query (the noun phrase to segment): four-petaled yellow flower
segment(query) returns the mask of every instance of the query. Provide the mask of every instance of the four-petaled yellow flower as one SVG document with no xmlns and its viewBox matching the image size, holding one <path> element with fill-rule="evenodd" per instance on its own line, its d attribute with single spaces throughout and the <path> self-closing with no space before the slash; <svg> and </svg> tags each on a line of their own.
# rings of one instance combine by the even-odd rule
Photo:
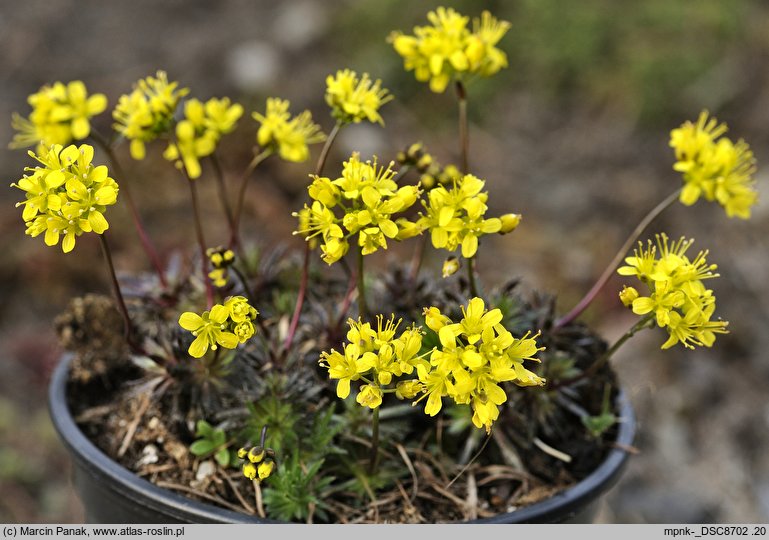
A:
<svg viewBox="0 0 769 540">
<path fill-rule="evenodd" d="M 257 142 L 260 147 L 278 154 L 282 159 L 292 162 L 302 162 L 307 160 L 309 156 L 309 149 L 308 145 L 324 141 L 326 137 L 320 130 L 319 126 L 313 123 L 310 111 L 305 111 L 292 118 L 288 110 L 290 104 L 288 100 L 284 100 L 277 98 L 268 98 L 265 115 L 256 112 L 252 113 L 252 117 L 261 124 L 257 132 Z"/>
<path fill-rule="evenodd" d="M 331 108 L 333 117 L 343 124 L 358 123 L 364 120 L 374 123 L 384 124 L 383 120 L 378 111 L 380 107 L 392 99 L 392 95 L 386 89 L 382 88 L 380 80 L 372 81 L 366 72 L 359 78 L 356 72 L 348 69 L 337 71 L 336 75 L 329 75 L 326 80 L 327 87 L 325 95 L 326 102 Z"/>
<path fill-rule="evenodd" d="M 469 18 L 460 14 L 451 8 L 438 7 L 435 11 L 428 12 L 427 18 L 432 25 L 415 27 L 413 36 L 395 32 L 388 38 L 396 51 L 404 59 L 404 66 L 407 71 L 413 70 L 418 81 L 429 81 L 430 88 L 433 92 L 442 93 L 452 80 L 461 80 L 470 75 L 490 76 L 507 66 L 507 55 L 496 46 L 510 28 L 510 23 L 496 19 L 487 11 L 483 12 L 480 19 L 473 19 L 473 29 L 468 28 Z"/>
<path fill-rule="evenodd" d="M 10 145 L 11 148 L 22 148 L 35 146 L 38 154 L 43 153 L 50 146 L 56 144 L 64 146 L 71 142 L 87 138 L 91 133 L 90 118 L 104 111 L 108 105 L 105 95 L 99 93 L 88 96 L 85 84 L 78 80 L 67 83 L 57 82 L 50 86 L 45 85 L 37 92 L 29 96 L 27 100 L 32 109 L 30 114 L 26 119 L 15 112 L 12 117 L 12 127 L 17 131 Z"/>
<path fill-rule="evenodd" d="M 755 187 L 755 159 L 749 145 L 740 139 L 736 144 L 722 135 L 727 131 L 727 126 L 708 116 L 704 110 L 700 115 L 696 124 L 688 121 L 671 132 L 670 146 L 675 149 L 676 161 L 673 168 L 683 174 L 684 185 L 679 200 L 687 206 L 692 205 L 702 196 L 709 201 L 717 201 L 725 210 L 728 217 L 749 218 L 752 206 L 757 203 L 758 197 Z"/>
<path fill-rule="evenodd" d="M 189 347 L 188 352 L 193 358 L 202 358 L 209 349 L 216 350 L 218 346 L 230 349 L 235 349 L 239 343 L 244 343 L 255 334 L 254 322 L 259 312 L 250 305 L 245 297 L 239 296 L 227 297 L 224 304 L 215 304 L 210 311 L 205 311 L 200 315 L 193 312 L 183 312 L 178 321 L 182 328 L 191 332 L 195 338 Z"/>
<path fill-rule="evenodd" d="M 727 333 L 727 321 L 711 321 L 715 308 L 715 297 L 712 290 L 706 288 L 702 281 L 717 277 L 715 264 L 708 264 L 706 260 L 707 251 L 702 251 L 691 261 L 685 254 L 694 241 L 682 238 L 671 244 L 664 233 L 656 236 L 656 245 L 648 242 L 646 248 L 640 243 L 633 256 L 625 259 L 626 265 L 617 269 L 620 275 L 637 277 L 648 288 L 649 296 L 643 296 L 634 288 L 626 286 L 620 294 L 621 302 L 638 315 L 653 314 L 657 325 L 666 329 L 670 337 L 661 347 L 666 349 L 678 343 L 688 348 L 696 346 L 710 346 L 714 343 L 716 334 Z"/>
<path fill-rule="evenodd" d="M 96 166 L 92 164 L 94 149 L 89 145 L 84 144 L 78 147 L 73 145 L 64 148 L 60 145 L 53 145 L 45 152 L 37 154 L 29 150 L 29 155 L 43 165 L 24 169 L 28 172 L 18 182 L 10 185 L 26 192 L 26 200 L 16 205 L 24 207 L 22 217 L 27 227 L 26 234 L 35 237 L 44 233 L 45 243 L 50 246 L 58 244 L 59 237 L 63 236 L 62 249 L 66 254 L 74 248 L 77 237 L 86 232 L 101 234 L 108 229 L 109 225 L 104 216 L 105 208 L 116 203 L 119 185 L 110 177 L 106 166 Z"/>
<path fill-rule="evenodd" d="M 155 77 L 150 76 L 140 80 L 136 83 L 131 93 L 121 96 L 116 107 L 113 112 L 114 129 L 124 137 L 130 141 L 130 153 L 132 158 L 138 160 L 144 159 L 146 152 L 145 144 L 156 139 L 161 135 L 169 133 L 174 123 L 174 115 L 181 99 L 190 91 L 186 88 L 178 88 L 179 82 L 169 82 L 166 73 L 158 70 Z"/>
</svg>

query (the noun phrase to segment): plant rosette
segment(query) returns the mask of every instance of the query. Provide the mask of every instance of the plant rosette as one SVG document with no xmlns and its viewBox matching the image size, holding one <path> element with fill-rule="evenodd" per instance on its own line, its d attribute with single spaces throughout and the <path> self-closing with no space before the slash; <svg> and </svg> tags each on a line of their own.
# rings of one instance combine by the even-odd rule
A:
<svg viewBox="0 0 769 540">
<path fill-rule="evenodd" d="M 693 240 L 657 233 L 652 240 L 639 240 L 657 216 L 676 203 L 715 202 L 731 217 L 747 219 L 756 200 L 754 156 L 746 143 L 725 137 L 726 127 L 706 112 L 670 132 L 670 144 L 683 182 L 646 214 L 585 297 L 565 315 L 556 314 L 554 297 L 521 292 L 515 279 L 492 287 L 483 282 L 476 255 L 488 235 L 512 233 L 523 221 L 517 212 L 489 215 L 494 184 L 471 171 L 468 118 L 473 82 L 507 68 L 507 57 L 499 45 L 511 25 L 485 12 L 473 20 L 449 8 L 436 8 L 412 34 L 394 32 L 387 39 L 408 70 L 437 94 L 453 89 L 458 103 L 458 162 L 441 164 L 422 142 L 409 142 L 389 161 L 355 152 L 338 164 L 328 157 L 339 132 L 354 123 L 384 124 L 381 109 L 394 98 L 379 79 L 344 68 L 327 76 L 325 98 L 334 123 L 326 134 L 308 110 L 294 115 L 289 102 L 274 96 L 250 116 L 256 122 L 254 156 L 237 179 L 227 178 L 218 158 L 245 110 L 228 98 L 198 99 L 162 71 L 138 81 L 112 110 L 114 132 L 109 138 L 97 132 L 95 118 L 108 108 L 107 97 L 89 93 L 82 81 L 48 84 L 29 97 L 29 116 L 13 115 L 14 147 L 36 147 L 28 153 L 36 161 L 13 186 L 24 193 L 22 217 L 28 234 L 69 253 L 81 242 L 98 236 L 114 298 L 94 294 L 75 299 L 55 323 L 64 347 L 72 352 L 58 369 L 51 387 L 51 412 L 61 437 L 72 451 L 88 519 L 111 521 L 237 521 L 242 519 L 332 523 L 396 523 L 560 521 L 574 519 L 615 481 L 632 447 L 635 422 L 609 360 L 635 333 L 655 327 L 665 331 L 661 349 L 711 347 L 728 323 L 715 317 L 716 298 L 706 284 L 718 275 L 707 250 L 693 251 Z M 170 264 L 155 248 L 118 157 L 123 143 L 134 161 L 159 145 L 189 192 L 194 250 L 179 250 L 187 264 Z M 293 213 L 304 249 L 296 253 L 260 249 L 257 228 L 242 227 L 245 196 L 265 160 L 305 162 L 320 143 L 316 167 L 310 172 L 305 203 Z M 616 299 L 638 317 L 626 333 L 611 345 L 577 319 L 615 272 L 630 280 Z M 107 237 L 109 208 L 125 201 L 152 272 L 119 280 Z M 197 185 L 215 181 L 228 237 L 209 244 Z M 381 265 L 383 252 L 396 242 L 413 256 Z M 440 269 L 432 263 L 438 253 L 445 259 Z"/>
</svg>

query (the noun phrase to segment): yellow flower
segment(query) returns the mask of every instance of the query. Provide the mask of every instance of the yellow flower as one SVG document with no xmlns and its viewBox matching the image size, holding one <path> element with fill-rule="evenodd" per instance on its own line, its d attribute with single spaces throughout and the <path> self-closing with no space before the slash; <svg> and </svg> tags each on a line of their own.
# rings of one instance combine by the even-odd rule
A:
<svg viewBox="0 0 769 540">
<path fill-rule="evenodd" d="M 712 346 L 716 334 L 727 333 L 725 321 L 710 321 L 715 309 L 715 297 L 712 291 L 706 288 L 703 281 L 717 277 L 716 265 L 707 263 L 707 251 L 701 251 L 692 260 L 685 254 L 694 241 L 682 238 L 670 244 L 665 234 L 658 234 L 655 246 L 648 242 L 645 250 L 640 242 L 635 256 L 626 258 L 628 265 L 618 269 L 619 275 L 634 276 L 648 287 L 648 296 L 641 296 L 637 290 L 626 286 L 620 294 L 620 300 L 636 314 L 641 315 L 652 314 L 658 326 L 665 328 L 670 337 L 661 347 L 665 349 L 679 343 L 688 348 L 696 346 Z"/>
<path fill-rule="evenodd" d="M 326 80 L 327 87 L 325 97 L 327 103 L 331 108 L 333 117 L 342 123 L 358 123 L 364 120 L 374 123 L 384 124 L 378 111 L 381 106 L 391 100 L 392 96 L 387 90 L 382 88 L 380 80 L 372 81 L 366 72 L 359 78 L 356 72 L 349 69 L 337 71 L 336 75 L 329 75 Z"/>
<path fill-rule="evenodd" d="M 178 89 L 178 82 L 169 82 L 166 73 L 158 70 L 155 77 L 150 76 L 140 80 L 136 83 L 131 93 L 121 96 L 113 113 L 114 129 L 123 136 L 130 141 L 130 153 L 133 159 L 139 160 L 144 159 L 146 152 L 145 144 L 170 131 L 172 127 L 174 114 L 181 99 L 190 91 L 186 88 Z"/>
<path fill-rule="evenodd" d="M 346 254 L 349 248 L 348 239 L 355 235 L 363 254 L 368 255 L 382 249 L 387 249 L 387 239 L 404 239 L 421 232 L 421 228 L 405 219 L 393 219 L 395 214 L 405 211 L 415 203 L 420 192 L 417 186 L 398 186 L 394 179 L 396 173 L 392 168 L 392 162 L 386 166 L 378 166 L 376 159 L 362 162 L 356 152 L 344 163 L 341 176 L 333 180 L 313 175 L 313 181 L 308 188 L 309 197 L 313 200 L 312 206 L 292 214 L 299 219 L 299 227 L 295 234 L 301 234 L 308 242 L 318 235 L 323 237 L 321 248 L 323 261 L 333 264 Z"/>
<path fill-rule="evenodd" d="M 507 65 L 507 56 L 496 46 L 511 26 L 507 21 L 500 21 L 484 10 L 480 19 L 474 19 L 472 32 L 468 27 L 469 18 L 460 14 L 451 8 L 438 7 L 435 11 L 430 11 L 427 16 L 431 26 L 415 26 L 413 36 L 395 32 L 388 38 L 395 50 L 404 59 L 404 67 L 408 72 L 413 70 L 418 81 L 429 81 L 430 89 L 437 93 L 442 93 L 452 80 L 460 80 L 468 75 L 475 74 L 486 77 L 491 76 Z"/>
<path fill-rule="evenodd" d="M 376 409 L 381 405 L 383 396 L 381 388 L 373 385 L 363 385 L 355 400 L 361 405 L 372 409 Z"/>
<path fill-rule="evenodd" d="M 329 378 L 334 379 L 338 379 L 337 388 L 337 396 L 342 399 L 348 398 L 350 391 L 350 387 L 351 381 L 359 379 L 358 360 L 360 356 L 360 348 L 355 344 L 349 344 L 344 347 L 344 356 L 333 349 L 328 353 L 324 351 L 321 355 L 319 364 L 329 370 Z"/>
<path fill-rule="evenodd" d="M 209 99 L 204 105 L 205 113 L 204 123 L 206 130 L 216 133 L 218 137 L 233 132 L 237 122 L 243 114 L 243 107 L 239 103 L 231 104 L 230 99 L 225 97 L 220 99 L 214 98 Z"/>
<path fill-rule="evenodd" d="M 687 206 L 692 205 L 702 196 L 709 201 L 717 201 L 725 210 L 728 217 L 750 218 L 750 208 L 757 203 L 758 197 L 755 187 L 755 159 L 748 145 L 742 139 L 735 143 L 722 135 L 727 131 L 726 125 L 718 122 L 715 118 L 709 118 L 707 111 L 702 111 L 696 124 L 688 121 L 671 132 L 670 146 L 675 150 L 676 162 L 673 168 L 683 174 L 684 185 L 679 200 Z"/>
<path fill-rule="evenodd" d="M 29 117 L 25 118 L 15 113 L 12 117 L 12 127 L 17 131 L 10 145 L 11 148 L 19 148 L 37 146 L 37 152 L 41 153 L 53 144 L 66 145 L 72 141 L 86 139 L 90 133 L 90 118 L 104 111 L 107 105 L 107 100 L 104 94 L 93 94 L 89 96 L 83 81 L 76 80 L 66 84 L 57 82 L 50 86 L 44 86 L 37 92 L 28 97 L 28 102 L 32 108 Z"/>
<path fill-rule="evenodd" d="M 238 337 L 233 333 L 228 331 L 226 323 L 229 317 L 229 311 L 225 306 L 217 304 L 209 311 L 205 311 L 201 315 L 191 312 L 186 312 L 181 315 L 178 322 L 182 328 L 191 332 L 196 337 L 189 347 L 188 352 L 193 358 L 202 358 L 210 347 L 213 351 L 220 345 L 228 349 L 234 349 L 239 342 Z"/>
<path fill-rule="evenodd" d="M 65 148 L 60 145 L 53 145 L 45 152 L 38 155 L 29 150 L 29 155 L 43 165 L 24 169 L 29 173 L 11 186 L 26 191 L 26 200 L 17 204 L 24 207 L 22 216 L 27 226 L 26 234 L 35 237 L 44 233 L 45 243 L 50 246 L 58 244 L 59 237 L 63 235 L 62 250 L 66 253 L 73 250 L 77 237 L 84 233 L 91 232 L 102 234 L 110 227 L 104 216 L 106 207 L 116 204 L 119 185 L 110 177 L 106 166 L 93 166 L 94 148 L 85 144 L 78 147 L 71 145 Z"/>
<path fill-rule="evenodd" d="M 277 152 L 282 159 L 292 162 L 305 162 L 309 156 L 309 150 L 308 145 L 324 141 L 326 137 L 320 130 L 319 126 L 313 123 L 310 111 L 305 111 L 292 118 L 288 110 L 290 104 L 289 101 L 276 98 L 267 98 L 266 114 L 252 113 L 252 117 L 261 124 L 257 134 L 257 142 L 262 148 Z"/>
<path fill-rule="evenodd" d="M 230 100 L 226 98 L 221 99 L 213 98 L 204 104 L 196 99 L 190 99 L 185 104 L 185 119 L 179 122 L 176 127 L 176 141 L 169 144 L 163 156 L 170 161 L 174 161 L 177 168 L 185 170 L 190 179 L 198 178 L 201 174 L 199 159 L 214 153 L 221 136 L 234 130 L 237 119 L 242 115 L 243 109 L 239 104 L 230 105 Z"/>
<path fill-rule="evenodd" d="M 537 346 L 536 339 L 539 335 L 530 336 L 530 332 L 519 338 L 515 338 L 501 325 L 502 315 L 499 309 L 486 310 L 484 300 L 473 297 L 463 309 L 464 318 L 458 323 L 454 323 L 434 307 L 425 309 L 426 324 L 438 334 L 440 346 L 431 351 L 429 364 L 417 364 L 417 372 L 425 394 L 418 401 L 429 395 L 425 412 L 432 416 L 441 409 L 439 397 L 448 396 L 456 403 L 470 405 L 473 410 L 473 422 L 476 427 L 484 427 L 488 432 L 499 415 L 499 406 L 506 402 L 507 396 L 498 383 L 511 381 L 520 386 L 544 385 L 545 380 L 524 367 L 523 362 L 528 360 L 537 361 L 534 355 L 543 348 Z"/>
<path fill-rule="evenodd" d="M 488 193 L 481 191 L 486 182 L 469 173 L 452 182 L 454 186 L 448 189 L 444 186 L 436 186 L 428 192 L 427 202 L 421 201 L 427 212 L 416 223 L 421 228 L 430 231 L 432 244 L 435 248 L 453 251 L 460 247 L 463 258 L 472 258 L 477 252 L 480 237 L 486 234 L 510 232 L 520 220 L 520 216 L 513 214 L 505 215 L 505 230 L 502 229 L 503 223 L 500 218 L 486 218 Z"/>
</svg>

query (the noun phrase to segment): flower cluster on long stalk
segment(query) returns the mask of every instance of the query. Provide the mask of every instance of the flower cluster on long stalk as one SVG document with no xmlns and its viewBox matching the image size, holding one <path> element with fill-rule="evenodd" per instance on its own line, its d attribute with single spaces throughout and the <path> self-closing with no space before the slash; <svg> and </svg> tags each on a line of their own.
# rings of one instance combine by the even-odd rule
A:
<svg viewBox="0 0 769 540">
<path fill-rule="evenodd" d="M 37 145 L 36 152 L 41 153 L 54 144 L 67 145 L 71 142 L 86 139 L 91 131 L 90 119 L 104 111 L 108 105 L 106 95 L 98 93 L 89 95 L 83 81 L 76 80 L 68 83 L 56 82 L 51 85 L 45 85 L 26 99 L 32 110 L 26 118 L 16 113 L 12 117 L 12 127 L 17 131 L 10 146 L 14 148 L 23 148 Z"/>
<path fill-rule="evenodd" d="M 712 290 L 705 286 L 704 281 L 717 277 L 715 264 L 708 264 L 706 258 L 708 254 L 707 250 L 701 251 L 691 260 L 686 254 L 694 241 L 682 238 L 670 244 L 667 235 L 659 234 L 656 238 L 656 246 L 649 241 L 645 247 L 640 243 L 633 256 L 625 259 L 626 265 L 618 269 L 619 275 L 636 277 L 647 288 L 648 296 L 642 296 L 634 287 L 625 287 L 620 294 L 621 301 L 637 315 L 653 315 L 656 325 L 666 329 L 670 337 L 660 348 L 666 349 L 678 343 L 688 348 L 699 346 L 712 346 L 718 333 L 726 333 L 727 321 L 711 320 L 715 310 L 716 299 Z"/>
<path fill-rule="evenodd" d="M 119 189 L 116 181 L 110 177 L 106 166 L 93 164 L 94 149 L 89 145 L 63 147 L 55 143 L 45 151 L 36 154 L 30 150 L 29 155 L 38 161 L 40 165 L 26 168 L 27 174 L 11 186 L 24 190 L 26 199 L 16 205 L 24 207 L 22 215 L 27 227 L 26 234 L 35 237 L 43 233 L 46 245 L 55 246 L 62 236 L 62 249 L 66 254 L 75 247 L 76 239 L 84 233 L 93 232 L 100 235 L 110 227 L 104 216 L 106 208 L 116 203 Z"/>
<path fill-rule="evenodd" d="M 309 195 L 313 202 L 294 214 L 299 220 L 298 233 L 311 242 L 317 237 L 321 243 L 322 259 L 329 264 L 336 262 L 349 251 L 349 239 L 357 236 L 357 243 L 363 255 L 368 255 L 380 249 L 387 249 L 387 239 L 403 238 L 403 233 L 412 229 L 414 224 L 404 218 L 397 220 L 394 216 L 408 210 L 417 200 L 420 190 L 415 186 L 399 186 L 393 179 L 396 173 L 392 168 L 392 162 L 386 166 L 379 166 L 376 161 L 361 162 L 358 154 L 354 154 L 344 163 L 341 176 L 335 179 L 313 175 L 313 182 L 308 188 Z"/>
</svg>

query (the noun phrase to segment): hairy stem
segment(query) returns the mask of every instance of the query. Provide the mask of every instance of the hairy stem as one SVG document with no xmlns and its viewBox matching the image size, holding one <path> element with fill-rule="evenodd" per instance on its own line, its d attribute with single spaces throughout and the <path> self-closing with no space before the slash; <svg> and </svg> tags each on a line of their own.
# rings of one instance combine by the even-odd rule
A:
<svg viewBox="0 0 769 540">
<path fill-rule="evenodd" d="M 136 204 L 131 191 L 123 169 L 112 147 L 103 137 L 92 131 L 90 137 L 105 151 L 116 174 L 122 181 L 119 186 L 120 191 L 124 194 L 134 226 L 139 237 L 140 242 L 149 260 L 154 269 L 163 288 L 167 288 L 167 283 L 158 254 L 151 241 L 144 227 Z"/>
<path fill-rule="evenodd" d="M 667 197 L 651 210 L 639 223 L 635 228 L 596 282 L 588 292 L 569 313 L 556 321 L 554 325 L 555 329 L 562 327 L 577 318 L 591 303 L 612 275 L 619 264 L 632 246 L 653 220 L 674 202 L 676 201 L 682 189 L 678 189 Z"/>
</svg>

